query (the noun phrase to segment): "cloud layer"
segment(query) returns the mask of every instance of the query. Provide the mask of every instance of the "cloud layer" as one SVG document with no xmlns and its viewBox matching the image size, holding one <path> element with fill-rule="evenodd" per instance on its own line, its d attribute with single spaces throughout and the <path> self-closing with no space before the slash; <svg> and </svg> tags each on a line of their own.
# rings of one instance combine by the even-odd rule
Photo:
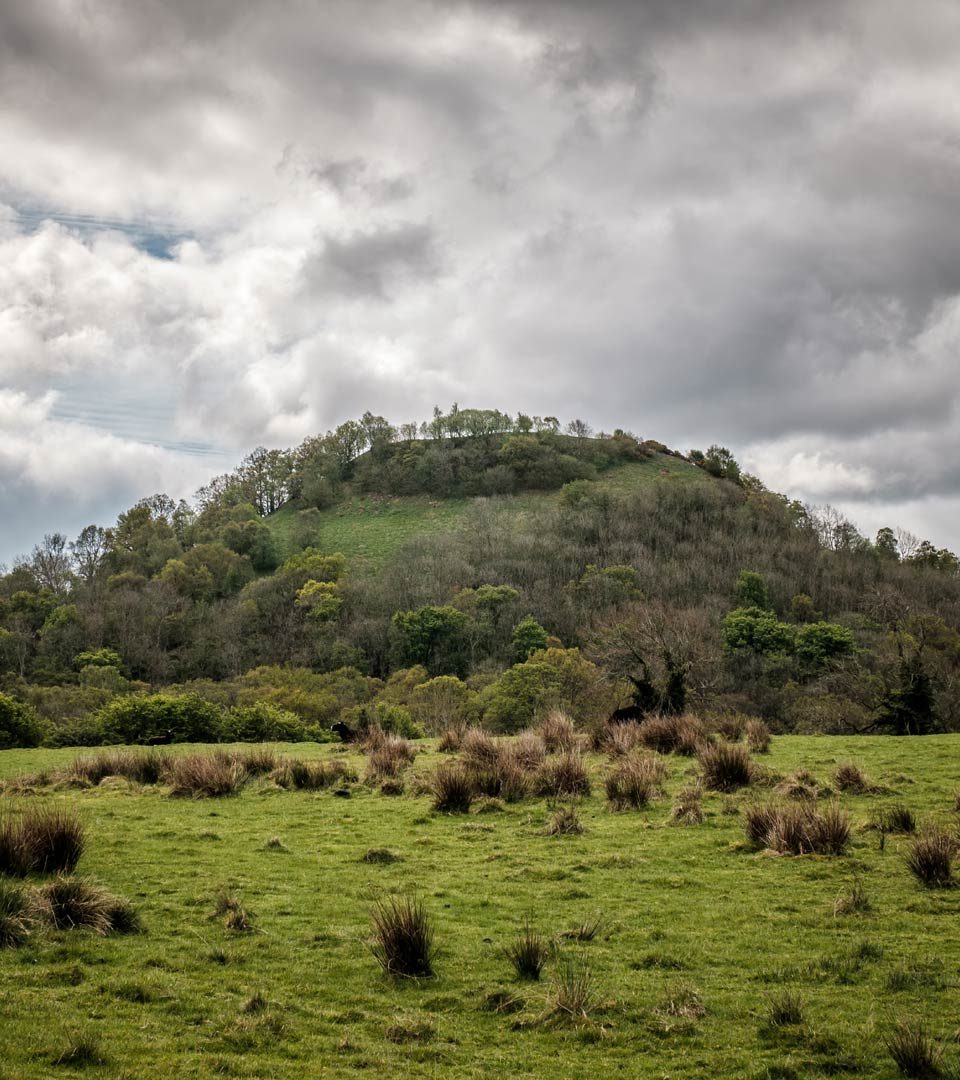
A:
<svg viewBox="0 0 960 1080">
<path fill-rule="evenodd" d="M 583 417 L 602 427 L 624 426 L 683 448 L 722 441 L 775 488 L 843 506 L 867 527 L 890 521 L 959 548 L 960 248 L 960 10 L 934 0 L 917 13 L 892 0 L 804 3 L 606 2 L 368 3 L 307 2 L 278 7 L 263 0 L 183 0 L 131 5 L 110 0 L 0 7 L 0 560 L 20 551 L 45 530 L 112 516 L 136 497 L 164 487 L 179 495 L 254 444 L 287 445 L 369 407 L 401 421 L 425 416 L 435 400 Z M 124 407 L 92 409 L 92 390 Z"/>
</svg>

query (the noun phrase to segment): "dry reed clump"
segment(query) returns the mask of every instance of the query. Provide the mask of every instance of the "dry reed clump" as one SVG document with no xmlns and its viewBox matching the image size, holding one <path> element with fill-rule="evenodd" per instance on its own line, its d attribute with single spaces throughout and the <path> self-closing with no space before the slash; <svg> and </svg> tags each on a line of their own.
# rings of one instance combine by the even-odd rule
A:
<svg viewBox="0 0 960 1080">
<path fill-rule="evenodd" d="M 438 766 L 430 781 L 430 790 L 433 796 L 433 811 L 445 813 L 468 813 L 474 797 L 474 788 L 473 779 L 468 769 L 459 763 Z"/>
<path fill-rule="evenodd" d="M 173 796 L 194 798 L 221 797 L 238 794 L 249 778 L 245 766 L 231 754 L 219 750 L 209 754 L 200 753 L 171 756 L 167 761 L 164 778 L 169 785 Z"/>
<path fill-rule="evenodd" d="M 532 731 L 526 730 L 521 732 L 509 743 L 504 752 L 508 754 L 524 771 L 532 771 L 538 768 L 543 762 L 547 754 L 546 746 L 540 735 Z"/>
<path fill-rule="evenodd" d="M 612 758 L 617 758 L 625 756 L 644 745 L 641 735 L 641 723 L 631 721 L 623 723 L 605 723 L 594 732 L 593 749 L 607 754 Z"/>
<path fill-rule="evenodd" d="M 367 769 L 365 779 L 368 783 L 374 783 L 386 778 L 395 778 L 413 762 L 418 749 L 406 738 L 390 734 L 386 736 L 369 752 Z"/>
<path fill-rule="evenodd" d="M 57 930 L 88 929 L 100 935 L 139 932 L 142 928 L 139 917 L 128 901 L 112 894 L 84 878 L 60 876 L 35 889 L 34 900 L 35 910 L 39 921 Z"/>
<path fill-rule="evenodd" d="M 534 775 L 533 782 L 534 789 L 537 795 L 552 797 L 577 796 L 589 796 L 591 788 L 589 776 L 579 753 L 569 751 L 560 755 L 547 759 Z"/>
<path fill-rule="evenodd" d="M 17 815 L 6 813 L 0 821 L 0 873 L 22 878 L 30 873 L 72 873 L 80 859 L 85 847 L 85 829 L 75 811 L 59 807 L 32 807 Z"/>
<path fill-rule="evenodd" d="M 752 717 L 747 720 L 744 731 L 747 744 L 754 753 L 763 754 L 768 753 L 772 740 L 771 733 L 766 723 L 762 719 Z"/>
<path fill-rule="evenodd" d="M 884 1040 L 885 1047 L 893 1060 L 902 1076 L 919 1080 L 932 1080 L 942 1075 L 940 1065 L 942 1057 L 942 1050 L 928 1033 L 923 1023 L 898 1020 L 893 1030 Z"/>
<path fill-rule="evenodd" d="M 27 891 L 21 883 L 0 878 L 0 949 L 16 947 L 24 943 L 30 934 L 35 917 L 35 911 Z"/>
<path fill-rule="evenodd" d="M 834 783 L 840 791 L 850 794 L 863 794 L 872 790 L 872 786 L 863 770 L 856 763 L 849 762 L 838 765 L 833 775 Z"/>
<path fill-rule="evenodd" d="M 554 709 L 547 713 L 539 723 L 534 730 L 540 736 L 548 753 L 565 752 L 571 752 L 577 745 L 577 736 L 572 719 L 559 709 Z"/>
<path fill-rule="evenodd" d="M 838 856 L 844 854 L 849 844 L 851 833 L 849 817 L 839 806 L 832 805 L 821 811 L 808 803 L 787 806 L 755 805 L 745 810 L 745 829 L 748 839 L 755 845 L 785 855 L 820 854 Z"/>
<path fill-rule="evenodd" d="M 649 748 L 663 754 L 676 754 L 684 756 L 696 756 L 707 737 L 706 729 L 698 718 L 690 715 L 681 716 L 660 716 L 648 718 L 640 726 L 640 741 Z"/>
<path fill-rule="evenodd" d="M 551 810 L 551 815 L 544 830 L 545 835 L 554 836 L 563 836 L 580 835 L 585 831 L 575 805 L 571 803 L 562 803 Z"/>
<path fill-rule="evenodd" d="M 624 759 L 607 775 L 605 782 L 606 795 L 612 810 L 640 809 L 649 805 L 650 801 L 662 793 L 664 781 L 667 775 L 667 768 L 661 758 L 646 754 L 642 755 L 632 754 Z"/>
<path fill-rule="evenodd" d="M 280 787 L 290 790 L 321 790 L 342 782 L 356 779 L 356 774 L 349 766 L 340 761 L 306 761 L 295 759 L 281 759 L 279 765 L 270 774 L 270 779 Z"/>
<path fill-rule="evenodd" d="M 392 897 L 375 904 L 371 910 L 373 941 L 372 950 L 383 971 L 390 976 L 409 978 L 422 978 L 433 976 L 435 953 L 433 928 L 421 901 L 404 897 Z"/>
<path fill-rule="evenodd" d="M 798 800 L 815 800 L 821 792 L 819 783 L 814 775 L 809 770 L 801 768 L 791 773 L 778 784 L 775 789 L 777 793 Z"/>
<path fill-rule="evenodd" d="M 916 832 L 917 824 L 915 816 L 911 810 L 903 804 L 895 804 L 880 810 L 875 819 L 874 826 L 879 832 L 898 834 L 912 834 Z"/>
<path fill-rule="evenodd" d="M 221 918 L 225 929 L 235 932 L 253 932 L 256 915 L 245 907 L 234 893 L 224 887 L 217 893 L 213 918 Z"/>
<path fill-rule="evenodd" d="M 282 763 L 283 758 L 273 749 L 264 745 L 231 752 L 230 756 L 235 763 L 240 766 L 249 777 L 262 776 L 267 775 L 276 770 Z"/>
<path fill-rule="evenodd" d="M 753 764 L 748 747 L 739 744 L 721 742 L 702 745 L 698 754 L 703 777 L 703 784 L 707 789 L 723 792 L 731 792 L 749 785 L 753 778 Z"/>
<path fill-rule="evenodd" d="M 465 732 L 467 730 L 465 725 L 451 725 L 444 728 L 438 737 L 437 750 L 442 753 L 453 753 L 460 750 Z"/>
<path fill-rule="evenodd" d="M 952 874 L 952 864 L 958 848 L 958 842 L 956 838 L 942 829 L 934 827 L 914 839 L 907 853 L 906 859 L 907 867 L 919 883 L 927 888 L 948 888 L 955 885 Z"/>
<path fill-rule="evenodd" d="M 704 819 L 704 813 L 702 803 L 703 793 L 699 781 L 680 790 L 677 795 L 671 811 L 671 823 L 675 825 L 687 826 L 700 825 Z"/>
<path fill-rule="evenodd" d="M 460 751 L 463 759 L 468 765 L 481 768 L 496 765 L 501 752 L 501 742 L 479 727 L 471 726 L 466 729 L 460 742 Z"/>
<path fill-rule="evenodd" d="M 531 786 L 530 775 L 510 754 L 505 750 L 493 764 L 482 766 L 465 766 L 472 787 L 474 795 L 500 799 L 509 802 L 518 802 L 530 794 Z"/>
<path fill-rule="evenodd" d="M 744 739 L 746 732 L 746 726 L 749 718 L 742 713 L 728 713 L 717 716 L 710 721 L 710 729 L 726 741 L 736 743 Z"/>
<path fill-rule="evenodd" d="M 576 1025 L 593 1022 L 590 1014 L 600 1005 L 591 969 L 581 960 L 567 957 L 557 965 L 553 988 L 547 1011 L 543 1018 L 544 1022 L 569 1023 Z"/>
<path fill-rule="evenodd" d="M 166 754 L 154 749 L 139 750 L 129 749 L 107 749 L 76 757 L 60 775 L 66 783 L 81 786 L 100 784 L 106 777 L 121 777 L 133 782 L 145 785 L 159 784 L 163 776 L 167 758 Z"/>
</svg>

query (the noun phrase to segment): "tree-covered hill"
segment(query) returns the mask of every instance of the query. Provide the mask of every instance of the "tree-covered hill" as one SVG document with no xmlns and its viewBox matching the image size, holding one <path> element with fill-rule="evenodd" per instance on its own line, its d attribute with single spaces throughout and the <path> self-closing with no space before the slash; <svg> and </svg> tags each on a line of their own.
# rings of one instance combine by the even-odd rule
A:
<svg viewBox="0 0 960 1080">
<path fill-rule="evenodd" d="M 837 513 L 809 509 L 767 490 L 721 447 L 683 455 L 623 431 L 596 435 L 580 420 L 561 431 L 558 420 L 455 408 L 423 425 L 393 425 L 369 414 L 289 451 L 255 450 L 238 468 L 203 487 L 193 505 L 154 495 L 129 508 L 109 529 L 92 524 L 72 541 L 54 533 L 0 578 L 0 744 L 323 736 L 335 720 L 434 731 L 447 724 L 479 719 L 496 730 L 514 730 L 551 705 L 564 704 L 585 725 L 628 705 L 639 715 L 684 711 L 756 713 L 781 730 L 909 732 L 960 728 L 960 579 L 955 555 L 885 528 L 870 542 Z"/>
</svg>

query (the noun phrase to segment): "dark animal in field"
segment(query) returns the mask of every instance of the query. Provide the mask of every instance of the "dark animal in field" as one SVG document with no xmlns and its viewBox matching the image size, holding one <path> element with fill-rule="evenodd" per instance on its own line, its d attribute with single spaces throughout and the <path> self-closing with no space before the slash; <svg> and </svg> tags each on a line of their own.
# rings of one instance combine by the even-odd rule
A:
<svg viewBox="0 0 960 1080">
<path fill-rule="evenodd" d="M 355 742 L 359 734 L 344 723 L 339 721 L 331 725 L 330 730 L 339 736 L 342 742 L 349 743 Z"/>
<path fill-rule="evenodd" d="M 646 710 L 637 705 L 630 705 L 616 710 L 608 717 L 608 723 L 615 724 L 622 724 L 641 721 L 647 714 Z"/>
</svg>

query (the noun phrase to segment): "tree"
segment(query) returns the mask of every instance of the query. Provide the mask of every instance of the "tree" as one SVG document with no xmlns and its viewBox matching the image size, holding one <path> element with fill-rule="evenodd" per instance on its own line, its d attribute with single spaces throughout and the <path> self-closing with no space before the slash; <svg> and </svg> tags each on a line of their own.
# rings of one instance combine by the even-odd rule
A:
<svg viewBox="0 0 960 1080">
<path fill-rule="evenodd" d="M 400 636 L 399 650 L 401 655 L 401 662 L 410 665 L 423 663 L 432 674 L 456 673 L 463 670 L 465 657 L 463 633 L 467 623 L 467 615 L 451 606 L 427 606 L 414 610 L 395 612 L 391 620 Z"/>
<path fill-rule="evenodd" d="M 587 439 L 592 433 L 592 429 L 589 424 L 580 419 L 573 419 L 567 425 L 566 432 L 579 440 Z"/>
<path fill-rule="evenodd" d="M 33 710 L 28 706 L 0 692 L 0 749 L 8 749 L 39 746 L 43 735 L 43 729 Z"/>
<path fill-rule="evenodd" d="M 527 615 L 514 626 L 511 638 L 514 652 L 515 662 L 520 663 L 526 661 L 533 652 L 547 648 L 549 637 L 544 627 L 535 619 L 531 615 Z"/>
<path fill-rule="evenodd" d="M 410 706 L 414 719 L 423 726 L 428 734 L 435 735 L 446 727 L 466 723 L 479 713 L 478 695 L 459 679 L 450 675 L 442 675 L 419 684 L 410 693 Z"/>
<path fill-rule="evenodd" d="M 754 607 L 762 609 L 770 609 L 772 606 L 769 599 L 766 583 L 762 575 L 752 571 L 741 570 L 738 577 L 736 587 L 736 598 L 739 607 Z"/>
<path fill-rule="evenodd" d="M 81 579 L 88 585 L 92 584 L 99 574 L 108 550 L 106 531 L 102 527 L 92 524 L 85 527 L 74 541 L 69 544 L 70 553 L 74 568 Z"/>
<path fill-rule="evenodd" d="M 71 581 L 70 560 L 66 550 L 67 546 L 66 538 L 62 533 L 45 534 L 41 544 L 34 547 L 29 565 L 39 584 L 57 596 L 62 596 L 68 591 Z"/>
<path fill-rule="evenodd" d="M 887 527 L 883 527 L 877 531 L 874 548 L 877 553 L 881 558 L 899 562 L 900 554 L 896 536 L 893 529 Z"/>
</svg>

